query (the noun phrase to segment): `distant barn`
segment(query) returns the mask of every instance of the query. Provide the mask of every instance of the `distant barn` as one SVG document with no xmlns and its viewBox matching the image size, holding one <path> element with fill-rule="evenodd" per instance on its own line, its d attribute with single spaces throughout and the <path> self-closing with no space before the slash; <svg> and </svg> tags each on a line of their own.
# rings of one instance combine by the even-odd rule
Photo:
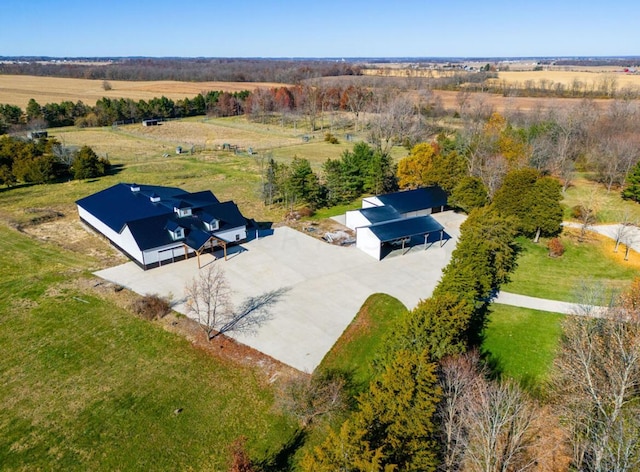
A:
<svg viewBox="0 0 640 472">
<path fill-rule="evenodd" d="M 48 136 L 48 132 L 46 131 L 32 131 L 28 133 L 28 138 L 32 140 L 47 138 Z"/>
<path fill-rule="evenodd" d="M 142 121 L 143 126 L 155 126 L 159 125 L 159 119 L 147 119 Z"/>
</svg>

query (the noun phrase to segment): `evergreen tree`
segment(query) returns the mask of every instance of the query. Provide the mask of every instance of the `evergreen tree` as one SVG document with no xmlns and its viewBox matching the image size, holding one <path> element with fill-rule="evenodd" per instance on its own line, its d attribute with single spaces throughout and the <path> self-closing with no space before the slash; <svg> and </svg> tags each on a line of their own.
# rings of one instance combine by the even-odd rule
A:
<svg viewBox="0 0 640 472">
<path fill-rule="evenodd" d="M 540 236 L 552 236 L 558 234 L 561 230 L 561 225 L 563 218 L 563 211 L 560 201 L 562 199 L 561 184 L 557 179 L 550 177 L 542 177 L 536 181 L 531 190 L 527 196 L 528 204 L 528 209 L 521 218 L 524 235 L 533 236 L 536 243 Z"/>
<path fill-rule="evenodd" d="M 627 181 L 627 185 L 622 192 L 622 197 L 625 199 L 629 199 L 640 203 L 640 162 L 638 162 L 632 169 L 629 173 L 626 180 Z"/>
<path fill-rule="evenodd" d="M 331 432 L 325 441 L 303 460 L 303 471 L 390 471 L 394 470 L 431 471 L 437 468 L 437 427 L 433 420 L 441 394 L 436 375 L 436 365 L 429 362 L 429 354 L 425 351 L 417 353 L 400 349 L 392 361 L 376 380 L 371 383 L 369 391 L 360 397 L 358 410 L 342 426 L 339 432 Z"/>
<path fill-rule="evenodd" d="M 468 176 L 461 179 L 452 192 L 450 200 L 450 204 L 468 213 L 477 208 L 485 206 L 488 202 L 488 194 L 485 186 L 480 178 L 471 176 Z"/>
<path fill-rule="evenodd" d="M 99 158 L 91 148 L 87 146 L 83 146 L 77 154 L 72 165 L 72 171 L 75 179 L 82 179 L 93 178 L 105 175 L 109 169 L 110 165 L 109 161 L 103 158 Z"/>
</svg>

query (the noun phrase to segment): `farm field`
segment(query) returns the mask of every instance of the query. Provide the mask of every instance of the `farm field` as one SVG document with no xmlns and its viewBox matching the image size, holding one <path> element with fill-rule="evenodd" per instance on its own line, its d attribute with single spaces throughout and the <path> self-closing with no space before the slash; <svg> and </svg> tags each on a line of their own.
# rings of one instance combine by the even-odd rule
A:
<svg viewBox="0 0 640 472">
<path fill-rule="evenodd" d="M 193 97 L 203 91 L 212 90 L 233 91 L 252 90 L 262 87 L 270 88 L 284 85 L 276 83 L 228 82 L 201 82 L 155 81 L 151 82 L 109 81 L 113 88 L 109 91 L 103 91 L 102 80 L 60 78 L 10 75 L 0 75 L 0 104 L 18 105 L 24 110 L 31 97 L 41 105 L 66 101 L 76 102 L 80 100 L 92 107 L 100 98 L 107 97 L 113 99 L 124 98 L 148 100 L 155 97 L 165 96 L 174 100 Z M 494 94 L 475 94 L 482 103 L 500 112 L 507 110 L 517 110 L 528 111 L 543 108 L 560 108 L 579 103 L 581 99 L 557 98 L 509 97 Z M 458 108 L 458 93 L 453 91 L 432 90 L 432 94 L 439 99 L 444 107 L 450 109 Z M 372 80 L 368 77 L 338 77 L 322 78 L 322 83 L 347 82 L 358 79 Z M 594 103 L 604 108 L 610 101 L 597 98 Z M 640 87 L 640 76 L 629 76 L 633 82 L 637 78 L 637 86 Z M 526 80 L 524 75 L 518 77 L 517 82 Z M 520 74 L 513 72 L 509 74 Z"/>
<path fill-rule="evenodd" d="M 505 81 L 510 84 L 518 84 L 523 87 L 526 81 L 531 81 L 535 83 L 539 83 L 544 80 L 547 84 L 556 83 L 560 83 L 568 87 L 573 83 L 577 81 L 589 87 L 593 85 L 597 89 L 599 85 L 606 81 L 615 81 L 617 89 L 627 88 L 636 90 L 640 89 L 640 74 L 631 74 L 622 72 L 619 68 L 617 71 L 608 71 L 596 70 L 592 71 L 560 70 L 524 71 L 502 71 L 498 72 L 498 81 Z"/>
<path fill-rule="evenodd" d="M 75 102 L 80 100 L 89 105 L 94 105 L 96 101 L 104 97 L 115 99 L 119 98 L 140 99 L 148 100 L 155 97 L 163 96 L 175 100 L 187 97 L 191 98 L 199 94 L 203 91 L 218 91 L 237 92 L 245 90 L 252 91 L 257 88 L 268 88 L 281 85 L 274 83 L 220 82 L 141 81 L 125 81 L 109 80 L 112 89 L 108 91 L 103 90 L 103 80 L 81 79 L 49 77 L 14 75 L 0 75 L 0 103 L 16 105 L 24 109 L 28 102 L 32 98 L 42 105 L 49 103 L 59 103 L 66 100 Z"/>
</svg>

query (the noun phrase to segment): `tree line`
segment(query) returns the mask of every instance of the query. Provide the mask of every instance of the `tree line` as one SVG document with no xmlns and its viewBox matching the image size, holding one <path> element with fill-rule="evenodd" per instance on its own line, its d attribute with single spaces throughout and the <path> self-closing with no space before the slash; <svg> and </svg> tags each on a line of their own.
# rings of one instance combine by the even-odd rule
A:
<svg viewBox="0 0 640 472">
<path fill-rule="evenodd" d="M 19 62 L 10 63 L 9 61 L 0 64 L 0 74 L 25 75 L 77 78 L 104 80 L 131 80 L 135 81 L 150 80 L 172 80 L 194 82 L 217 81 L 294 83 L 312 77 L 355 75 L 359 73 L 359 66 L 350 62 L 319 60 L 254 59 L 232 58 L 113 58 L 106 62 L 107 58 L 100 58 L 101 64 L 86 64 L 78 63 L 78 58 L 74 58 L 72 62 L 46 62 L 46 58 L 25 58 Z"/>
<path fill-rule="evenodd" d="M 110 169 L 110 163 L 107 158 L 100 157 L 88 146 L 84 146 L 78 149 L 63 146 L 54 139 L 41 138 L 32 140 L 15 138 L 10 136 L 1 136 L 0 141 L 0 185 L 12 186 L 18 183 L 47 183 L 69 178 L 82 179 L 99 177 L 107 174 Z"/>
<path fill-rule="evenodd" d="M 116 123 L 137 122 L 147 118 L 175 118 L 204 115 L 219 116 L 231 116 L 244 114 L 244 103 L 250 95 L 250 91 L 233 92 L 207 91 L 190 98 L 173 100 L 163 96 L 146 101 L 142 100 L 101 98 L 94 106 L 89 106 L 80 101 L 76 102 L 66 101 L 41 105 L 35 99 L 30 99 L 25 110 L 13 105 L 0 105 L 0 134 L 5 133 L 13 128 L 26 125 L 32 128 L 48 128 L 74 125 L 79 127 L 108 126 Z"/>
</svg>

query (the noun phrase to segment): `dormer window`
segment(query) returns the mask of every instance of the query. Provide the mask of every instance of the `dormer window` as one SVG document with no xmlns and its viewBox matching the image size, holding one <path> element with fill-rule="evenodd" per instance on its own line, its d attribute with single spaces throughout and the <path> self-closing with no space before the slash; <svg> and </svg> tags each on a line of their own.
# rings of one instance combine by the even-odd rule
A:
<svg viewBox="0 0 640 472">
<path fill-rule="evenodd" d="M 168 230 L 171 237 L 174 241 L 176 240 L 183 239 L 185 236 L 185 231 L 183 227 L 179 226 L 176 222 L 170 220 L 167 224 L 166 229 Z"/>
<path fill-rule="evenodd" d="M 219 229 L 219 220 L 214 218 L 204 223 L 209 231 L 215 231 Z"/>
<path fill-rule="evenodd" d="M 178 228 L 171 232 L 172 236 L 173 239 L 176 240 L 184 238 L 184 230 L 182 227 L 178 227 Z"/>
<path fill-rule="evenodd" d="M 130 188 L 131 192 L 135 193 L 140 191 L 140 186 L 134 183 L 130 185 Z"/>
<path fill-rule="evenodd" d="M 186 207 L 174 207 L 174 211 L 178 216 L 179 217 L 185 217 L 192 216 L 192 207 L 188 207 L 184 206 Z"/>
<path fill-rule="evenodd" d="M 150 196 L 150 200 L 153 204 L 154 203 L 160 202 L 161 199 L 160 196 L 154 193 Z"/>
</svg>

